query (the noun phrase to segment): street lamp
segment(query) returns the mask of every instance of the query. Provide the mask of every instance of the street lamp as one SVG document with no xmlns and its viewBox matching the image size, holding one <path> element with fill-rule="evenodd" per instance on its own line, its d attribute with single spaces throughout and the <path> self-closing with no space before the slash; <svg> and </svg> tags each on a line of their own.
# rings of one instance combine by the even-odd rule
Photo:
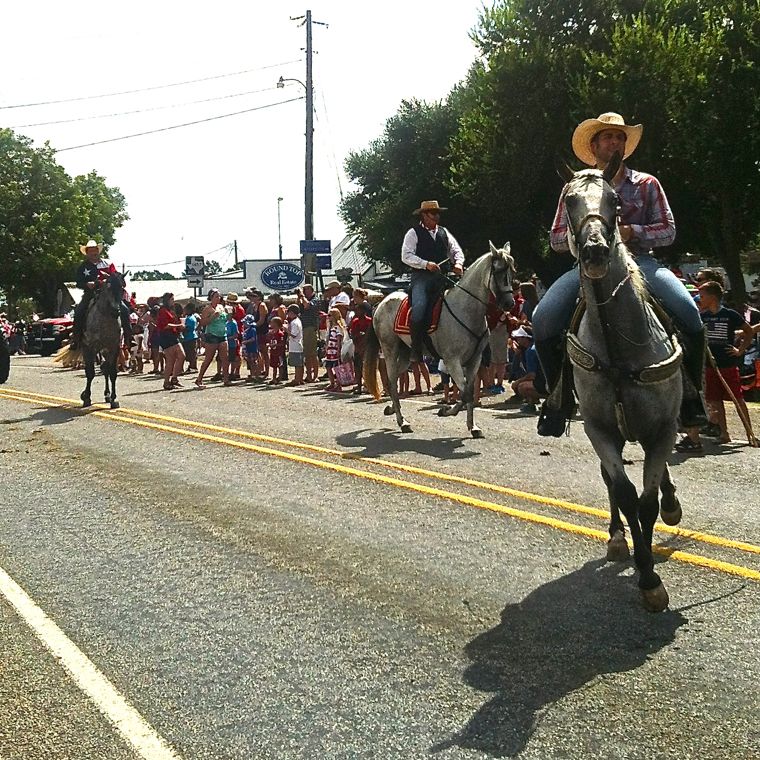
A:
<svg viewBox="0 0 760 760">
<path fill-rule="evenodd" d="M 279 260 L 282 260 L 283 256 L 282 244 L 281 239 L 281 220 L 280 205 L 283 199 L 282 197 L 277 197 L 277 213 L 278 235 L 278 244 Z"/>
<path fill-rule="evenodd" d="M 285 78 L 281 76 L 277 82 L 277 88 L 285 88 L 285 82 L 292 81 L 298 83 L 305 89 L 306 95 L 305 172 L 305 223 L 304 240 L 314 240 L 313 221 L 313 90 L 310 80 L 307 76 L 307 84 L 296 78 Z"/>
</svg>

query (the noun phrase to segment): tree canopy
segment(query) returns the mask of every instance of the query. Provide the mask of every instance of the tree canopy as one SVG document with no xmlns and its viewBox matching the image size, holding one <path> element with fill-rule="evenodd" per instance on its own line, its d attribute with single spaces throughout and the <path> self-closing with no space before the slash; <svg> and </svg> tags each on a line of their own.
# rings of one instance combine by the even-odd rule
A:
<svg viewBox="0 0 760 760">
<path fill-rule="evenodd" d="M 510 239 L 519 262 L 540 272 L 559 258 L 548 254 L 547 233 L 562 184 L 554 171 L 558 158 L 580 167 L 569 148 L 573 128 L 582 120 L 606 111 L 620 112 L 629 123 L 644 123 L 644 137 L 629 165 L 660 177 L 673 207 L 678 231 L 672 254 L 697 253 L 725 266 L 737 297 L 745 295 L 739 256 L 759 236 L 760 134 L 757 129 L 760 104 L 760 3 L 735 0 L 561 0 L 551 4 L 538 0 L 503 0 L 484 10 L 471 35 L 481 54 L 466 78 L 442 103 L 405 102 L 387 122 L 383 135 L 364 150 L 348 156 L 346 169 L 357 188 L 340 207 L 350 230 L 359 234 L 367 255 L 400 266 L 400 243 L 412 209 L 424 198 L 436 198 L 453 209 L 444 220 L 472 257 L 479 254 L 489 240 Z"/>
<path fill-rule="evenodd" d="M 21 297 L 34 297 L 44 312 L 51 313 L 55 310 L 57 291 L 65 280 L 69 279 L 81 258 L 79 246 L 91 237 L 103 242 L 106 247 L 114 242 L 114 232 L 128 219 L 124 198 L 117 188 L 107 186 L 105 180 L 94 171 L 72 179 L 56 161 L 54 151 L 48 144 L 36 149 L 29 139 L 6 129 L 0 129 L 0 287 L 12 302 Z"/>
</svg>

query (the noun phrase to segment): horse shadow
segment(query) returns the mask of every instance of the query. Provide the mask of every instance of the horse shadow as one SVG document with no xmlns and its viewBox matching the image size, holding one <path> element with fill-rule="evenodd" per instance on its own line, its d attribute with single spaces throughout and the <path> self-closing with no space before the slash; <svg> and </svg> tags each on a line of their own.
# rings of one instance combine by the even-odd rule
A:
<svg viewBox="0 0 760 760">
<path fill-rule="evenodd" d="M 412 438 L 395 430 L 381 430 L 361 429 L 336 436 L 335 441 L 338 446 L 351 449 L 360 448 L 360 451 L 350 453 L 357 457 L 377 457 L 387 454 L 410 452 L 421 454 L 439 460 L 449 460 L 464 459 L 480 456 L 480 452 L 466 449 L 464 444 L 470 438 L 454 437 L 438 437 L 432 440 Z"/>
<path fill-rule="evenodd" d="M 629 565 L 607 563 L 603 560 L 591 560 L 579 569 L 539 587 L 518 603 L 508 605 L 501 614 L 501 622 L 493 628 L 480 634 L 465 646 L 465 652 L 470 662 L 464 673 L 464 681 L 474 689 L 493 695 L 452 737 L 431 747 L 430 752 L 437 753 L 456 746 L 485 753 L 495 757 L 514 757 L 524 749 L 533 733 L 544 709 L 604 674 L 630 671 L 639 667 L 660 650 L 674 642 L 677 630 L 688 621 L 679 611 L 667 610 L 657 615 L 645 612 L 631 588 L 631 579 L 620 575 Z"/>
</svg>

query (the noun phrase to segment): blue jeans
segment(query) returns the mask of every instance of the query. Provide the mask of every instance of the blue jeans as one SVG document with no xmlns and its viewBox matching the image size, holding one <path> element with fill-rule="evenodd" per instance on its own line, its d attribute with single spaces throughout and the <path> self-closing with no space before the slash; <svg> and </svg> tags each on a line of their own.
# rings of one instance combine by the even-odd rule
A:
<svg viewBox="0 0 760 760">
<path fill-rule="evenodd" d="M 410 286 L 408 291 L 411 304 L 411 312 L 410 325 L 428 327 L 433 301 L 440 291 L 441 277 L 438 273 L 425 270 L 413 270 L 411 277 Z"/>
<path fill-rule="evenodd" d="M 689 334 L 701 333 L 703 329 L 701 318 L 697 306 L 679 279 L 668 269 L 661 264 L 651 254 L 638 254 L 635 259 L 651 293 L 658 299 L 683 332 Z M 536 307 L 533 317 L 533 331 L 536 342 L 556 338 L 568 328 L 574 311 L 580 288 L 579 270 L 577 266 L 555 281 Z"/>
</svg>

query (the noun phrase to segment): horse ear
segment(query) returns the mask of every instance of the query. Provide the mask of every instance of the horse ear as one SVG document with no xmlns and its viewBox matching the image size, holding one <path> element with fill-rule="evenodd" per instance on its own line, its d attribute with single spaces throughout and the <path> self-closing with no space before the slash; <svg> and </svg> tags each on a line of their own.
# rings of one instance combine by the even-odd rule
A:
<svg viewBox="0 0 760 760">
<path fill-rule="evenodd" d="M 570 182 L 574 176 L 574 172 L 572 170 L 565 161 L 557 159 L 555 162 L 555 168 L 557 172 L 560 177 L 566 184 Z"/>
<path fill-rule="evenodd" d="M 511 245 L 510 241 L 506 241 L 502 247 L 503 252 L 507 255 L 511 255 Z"/>
<path fill-rule="evenodd" d="M 603 172 L 603 177 L 606 182 L 610 183 L 617 173 L 622 162 L 622 157 L 620 152 L 616 152 Z"/>
<path fill-rule="evenodd" d="M 493 256 L 494 255 L 498 254 L 498 250 L 491 240 L 489 240 L 489 246 L 490 252 Z"/>
</svg>

